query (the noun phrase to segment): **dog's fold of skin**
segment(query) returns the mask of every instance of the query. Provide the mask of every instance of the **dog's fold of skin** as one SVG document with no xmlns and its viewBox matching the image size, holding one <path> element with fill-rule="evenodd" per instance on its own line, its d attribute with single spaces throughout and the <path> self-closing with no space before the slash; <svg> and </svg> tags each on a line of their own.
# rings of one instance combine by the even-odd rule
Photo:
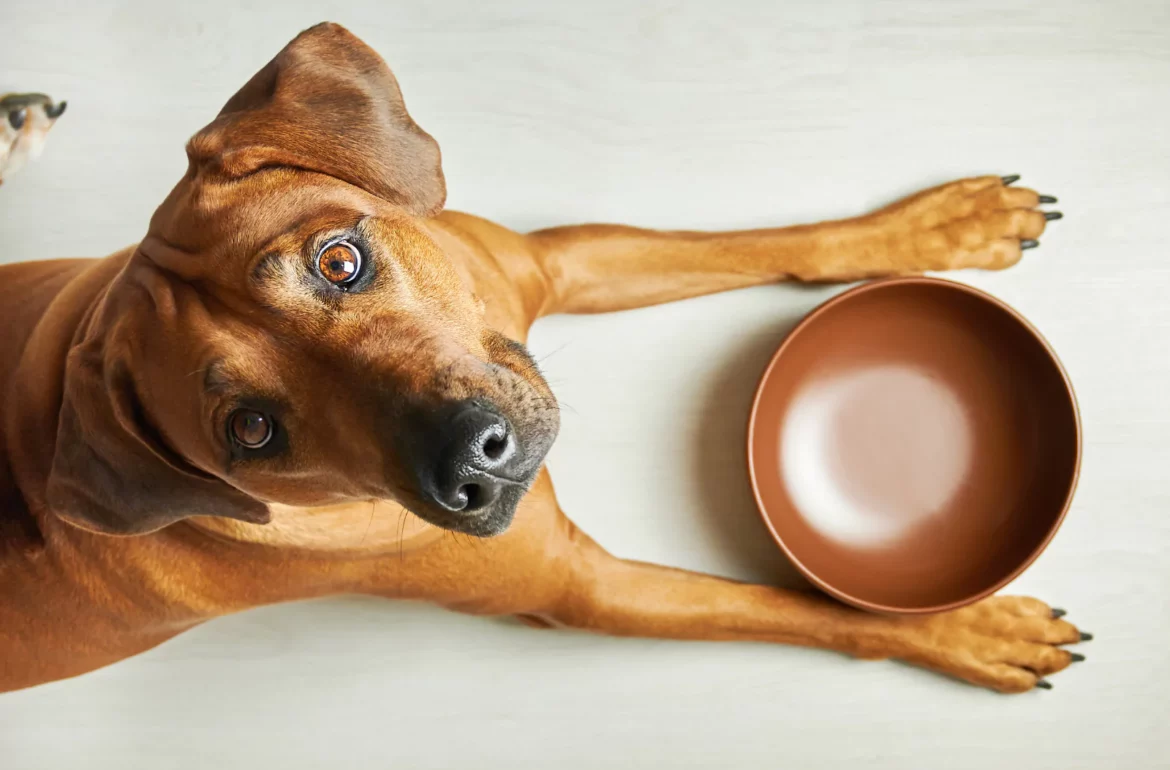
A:
<svg viewBox="0 0 1170 770">
<path fill-rule="evenodd" d="M 686 639 L 770 641 L 827 648 L 863 658 L 899 658 L 1000 692 L 1023 692 L 1067 665 L 1079 631 L 1037 600 L 1002 596 L 938 616 L 895 618 L 857 612 L 818 595 L 758 586 L 613 558 L 562 515 L 541 462 L 558 429 L 556 402 L 522 345 L 530 325 L 544 314 L 614 311 L 781 280 L 838 281 L 966 267 L 1001 269 L 1019 260 L 1021 239 L 1036 239 L 1046 224 L 1036 193 L 986 176 L 945 184 L 863 217 L 809 226 L 727 233 L 656 232 L 621 226 L 583 225 L 519 234 L 478 218 L 442 209 L 445 193 L 437 144 L 409 117 L 393 76 L 378 55 L 341 27 L 324 23 L 303 33 L 252 79 L 188 145 L 189 171 L 154 215 L 143 243 L 102 260 L 63 260 L 0 266 L 0 534 L 0 691 L 77 675 L 136 654 L 210 618 L 270 603 L 348 592 L 428 600 L 455 610 L 623 635 Z M 507 471 L 454 468 L 481 481 L 454 491 L 500 490 L 464 510 L 440 501 L 448 446 L 433 437 L 467 409 L 508 435 Z M 266 448 L 240 447 L 223 426 L 241 408 L 266 415 L 278 426 Z M 339 238 L 354 248 L 365 266 L 351 285 L 324 278 L 319 255 Z M 473 548 L 447 530 L 480 536 Z"/>
</svg>

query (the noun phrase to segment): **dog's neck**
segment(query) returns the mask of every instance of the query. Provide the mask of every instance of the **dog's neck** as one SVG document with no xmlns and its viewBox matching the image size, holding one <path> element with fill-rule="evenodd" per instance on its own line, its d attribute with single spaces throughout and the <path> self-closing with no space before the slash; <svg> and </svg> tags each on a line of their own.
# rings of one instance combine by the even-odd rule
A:
<svg viewBox="0 0 1170 770">
<path fill-rule="evenodd" d="M 419 518 L 397 503 L 391 501 L 372 500 L 335 505 L 307 508 L 270 504 L 271 521 L 263 526 L 227 518 L 195 517 L 182 524 L 198 528 L 221 539 L 276 548 L 294 549 L 338 556 L 366 556 L 401 553 L 414 550 L 434 542 L 442 536 L 442 531 Z"/>
</svg>

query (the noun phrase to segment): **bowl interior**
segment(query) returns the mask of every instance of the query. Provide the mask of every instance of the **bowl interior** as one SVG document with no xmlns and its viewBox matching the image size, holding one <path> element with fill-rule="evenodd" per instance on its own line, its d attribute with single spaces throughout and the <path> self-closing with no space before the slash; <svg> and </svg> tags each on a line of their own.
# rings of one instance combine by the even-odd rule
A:
<svg viewBox="0 0 1170 770">
<path fill-rule="evenodd" d="M 1061 365 L 1041 337 L 1009 307 L 974 289 L 946 281 L 913 278 L 868 284 L 834 298 L 808 316 L 781 346 L 760 383 L 749 431 L 749 466 L 759 507 L 779 544 L 809 579 L 838 598 L 866 609 L 891 612 L 926 612 L 952 608 L 988 595 L 1016 576 L 1039 554 L 1059 525 L 1075 488 L 1080 452 L 1079 422 L 1074 396 Z"/>
</svg>

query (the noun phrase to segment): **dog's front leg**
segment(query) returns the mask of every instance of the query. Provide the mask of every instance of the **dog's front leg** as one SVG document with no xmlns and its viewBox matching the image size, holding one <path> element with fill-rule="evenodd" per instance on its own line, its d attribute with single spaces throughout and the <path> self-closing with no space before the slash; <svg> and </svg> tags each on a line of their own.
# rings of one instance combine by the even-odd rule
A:
<svg viewBox="0 0 1170 770">
<path fill-rule="evenodd" d="M 840 281 L 965 268 L 1002 269 L 1018 262 L 1023 250 L 1035 245 L 1047 222 L 1061 214 L 1036 210 L 1037 205 L 1056 201 L 1025 188 L 1009 186 L 1014 179 L 989 176 L 960 180 L 923 191 L 867 215 L 811 225 L 730 232 L 666 232 L 614 225 L 583 225 L 553 228 L 529 234 L 527 242 L 545 280 L 541 314 L 606 312 L 676 300 L 735 288 L 785 280 Z"/>
<path fill-rule="evenodd" d="M 572 575 L 554 604 L 535 616 L 552 624 L 616 635 L 699 640 L 738 640 L 782 643 L 829 649 L 866 659 L 895 658 L 998 691 L 1014 693 L 1048 685 L 1041 677 L 1062 670 L 1081 657 L 1057 646 L 1088 638 L 1044 603 L 1025 597 L 995 597 L 953 612 L 923 617 L 888 617 L 856 611 L 820 595 L 740 583 L 696 573 L 617 559 L 578 532 Z"/>
</svg>

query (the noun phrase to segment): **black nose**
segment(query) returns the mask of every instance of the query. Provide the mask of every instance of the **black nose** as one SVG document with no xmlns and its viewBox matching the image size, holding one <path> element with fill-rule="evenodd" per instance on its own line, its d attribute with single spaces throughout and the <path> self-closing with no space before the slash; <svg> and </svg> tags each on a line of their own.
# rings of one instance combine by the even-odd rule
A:
<svg viewBox="0 0 1170 770">
<path fill-rule="evenodd" d="M 521 453 L 512 427 L 506 418 L 484 405 L 472 403 L 463 406 L 439 427 L 439 450 L 431 484 L 424 484 L 424 491 L 439 505 L 451 511 L 471 512 L 492 506 L 506 487 L 520 484 L 521 480 L 515 477 L 516 466 L 522 462 Z"/>
</svg>

